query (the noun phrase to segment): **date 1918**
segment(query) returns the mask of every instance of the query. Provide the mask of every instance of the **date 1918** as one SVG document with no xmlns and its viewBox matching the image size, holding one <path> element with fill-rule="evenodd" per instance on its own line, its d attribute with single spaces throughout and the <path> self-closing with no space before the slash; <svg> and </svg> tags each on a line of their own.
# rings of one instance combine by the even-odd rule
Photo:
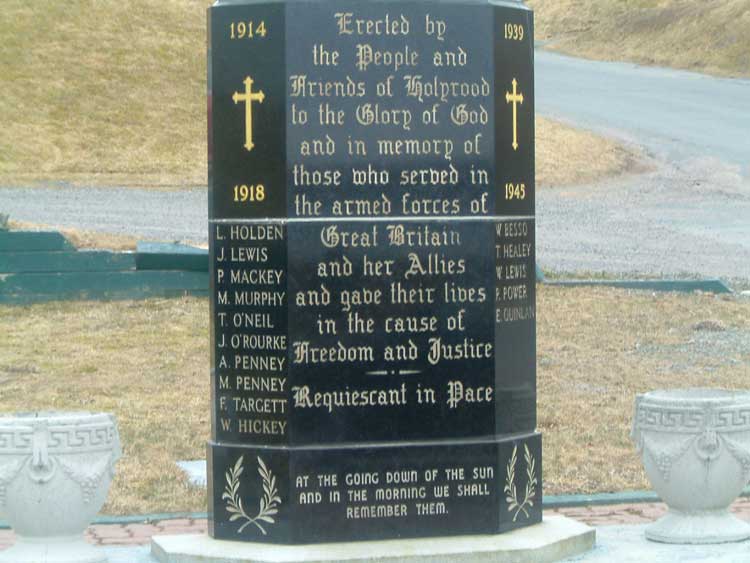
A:
<svg viewBox="0 0 750 563">
<path fill-rule="evenodd" d="M 233 201 L 237 203 L 259 202 L 264 200 L 266 195 L 264 184 L 247 185 L 243 184 L 241 185 L 235 185 L 233 189 Z"/>
</svg>

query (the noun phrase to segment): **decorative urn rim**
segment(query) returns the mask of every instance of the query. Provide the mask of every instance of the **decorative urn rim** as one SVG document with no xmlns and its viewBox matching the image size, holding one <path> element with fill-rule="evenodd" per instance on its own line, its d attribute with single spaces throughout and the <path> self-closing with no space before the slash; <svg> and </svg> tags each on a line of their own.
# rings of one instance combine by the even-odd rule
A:
<svg viewBox="0 0 750 563">
<path fill-rule="evenodd" d="M 51 554 L 56 561 L 104 561 L 102 557 L 83 540 L 83 531 L 104 502 L 115 472 L 115 464 L 122 454 L 116 419 L 112 414 L 102 412 L 43 410 L 34 412 L 0 413 L 0 513 L 15 531 L 19 541 L 7 551 L 4 561 L 47 561 Z"/>
<path fill-rule="evenodd" d="M 637 395 L 631 436 L 642 459 L 650 482 L 669 507 L 669 513 L 646 529 L 648 539 L 671 543 L 712 543 L 743 540 L 750 537 L 750 526 L 730 514 L 727 508 L 750 479 L 750 391 L 695 387 L 654 391 Z"/>
<path fill-rule="evenodd" d="M 54 422 L 58 424 L 77 424 L 84 420 L 91 420 L 112 421 L 113 418 L 111 414 L 103 412 L 95 412 L 82 410 L 78 411 L 52 410 L 40 410 L 38 411 L 26 411 L 10 413 L 0 413 L 0 426 L 13 425 L 26 423 L 29 424 L 35 421 L 47 421 Z"/>
<path fill-rule="evenodd" d="M 669 481 L 674 464 L 692 448 L 708 469 L 710 463 L 718 459 L 725 448 L 741 466 L 743 482 L 750 480 L 750 453 L 742 437 L 750 433 L 750 392 L 715 388 L 696 388 L 657 390 L 637 395 L 631 437 L 639 454 L 645 453 L 654 459 L 665 482 Z M 671 445 L 665 444 L 664 439 L 671 440 Z"/>
<path fill-rule="evenodd" d="M 651 432 L 677 434 L 704 435 L 718 432 L 723 433 L 750 432 L 750 391 L 695 387 L 689 388 L 650 391 L 636 396 L 631 438 L 635 441 L 639 453 L 643 445 L 643 432 Z"/>
<path fill-rule="evenodd" d="M 637 395 L 637 403 L 645 402 L 685 408 L 689 407 L 704 408 L 708 406 L 722 406 L 737 407 L 746 404 L 750 407 L 750 392 L 743 390 L 733 390 L 718 388 L 693 387 L 689 388 L 669 389 L 656 390 Z"/>
<path fill-rule="evenodd" d="M 50 454 L 67 454 L 86 451 L 105 451 L 114 449 L 114 461 L 120 458 L 122 454 L 116 420 L 110 413 L 82 411 L 37 411 L 0 415 L 0 455 L 26 454 L 33 450 L 39 449 L 41 443 Z"/>
</svg>

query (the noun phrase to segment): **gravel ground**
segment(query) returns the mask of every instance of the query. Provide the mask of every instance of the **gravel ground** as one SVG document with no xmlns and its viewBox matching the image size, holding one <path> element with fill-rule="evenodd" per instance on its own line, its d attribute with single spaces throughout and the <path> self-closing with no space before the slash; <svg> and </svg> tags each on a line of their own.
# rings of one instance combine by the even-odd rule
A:
<svg viewBox="0 0 750 563">
<path fill-rule="evenodd" d="M 634 353 L 649 357 L 664 360 L 663 367 L 659 370 L 670 374 L 681 373 L 688 373 L 697 369 L 703 370 L 707 376 L 725 366 L 736 370 L 740 373 L 743 369 L 750 375 L 750 330 L 742 329 L 721 329 L 723 330 L 697 331 L 689 341 L 673 345 L 657 345 L 649 344 L 639 347 Z"/>
<path fill-rule="evenodd" d="M 539 190 L 537 194 L 537 256 L 540 266 L 547 271 L 601 273 L 608 275 L 721 278 L 735 282 L 738 287 L 746 287 L 750 276 L 750 181 L 739 172 L 739 167 L 711 158 L 690 158 L 677 162 L 655 164 L 655 170 L 645 174 L 617 178 L 595 186 Z"/>
<path fill-rule="evenodd" d="M 750 288 L 750 113 L 747 102 L 750 91 L 750 81 L 722 79 L 694 73 L 632 64 L 588 61 L 537 50 L 536 57 L 537 110 L 544 115 L 572 123 L 642 148 L 653 159 L 653 172 L 618 179 L 596 186 L 543 190 L 537 193 L 538 260 L 544 269 L 558 272 L 597 273 L 608 275 L 723 278 L 736 288 Z"/>
<path fill-rule="evenodd" d="M 205 187 L 180 190 L 144 189 L 125 189 L 86 187 L 78 188 L 65 185 L 35 188 L 0 187 L 0 213 L 9 213 L 12 220 L 25 221 L 40 224 L 126 235 L 133 235 L 143 239 L 165 241 L 184 240 L 207 244 L 207 195 Z"/>
</svg>

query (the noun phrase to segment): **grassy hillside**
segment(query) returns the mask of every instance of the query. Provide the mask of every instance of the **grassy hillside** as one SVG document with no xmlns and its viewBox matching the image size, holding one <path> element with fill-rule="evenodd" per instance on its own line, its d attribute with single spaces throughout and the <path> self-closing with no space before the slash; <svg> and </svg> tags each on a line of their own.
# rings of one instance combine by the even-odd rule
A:
<svg viewBox="0 0 750 563">
<path fill-rule="evenodd" d="M 61 3 L 44 0 L 2 0 L 0 20 L 0 186 L 62 181 L 85 185 L 118 185 L 163 186 L 202 185 L 206 184 L 205 83 L 205 10 L 212 0 L 67 0 Z M 624 170 L 629 160 L 615 144 L 549 121 L 538 120 L 537 180 L 540 185 L 561 185 L 590 181 Z"/>
<path fill-rule="evenodd" d="M 610 139 L 600 137 L 590 132 L 574 128 L 564 124 L 536 116 L 536 183 L 538 188 L 562 187 L 572 185 L 592 184 L 612 176 L 645 171 L 651 167 L 648 158 L 640 149 L 623 145 Z"/>
<path fill-rule="evenodd" d="M 44 0 L 3 0 L 0 16 L 0 180 L 61 179 L 95 183 L 99 174 L 117 183 L 118 176 L 149 184 L 205 184 L 205 10 L 210 0 L 67 0 L 61 3 Z"/>
<path fill-rule="evenodd" d="M 536 10 L 536 38 L 551 40 L 549 48 L 594 59 L 619 60 L 673 67 L 730 76 L 750 76 L 750 1 L 744 0 L 526 0 Z"/>
</svg>

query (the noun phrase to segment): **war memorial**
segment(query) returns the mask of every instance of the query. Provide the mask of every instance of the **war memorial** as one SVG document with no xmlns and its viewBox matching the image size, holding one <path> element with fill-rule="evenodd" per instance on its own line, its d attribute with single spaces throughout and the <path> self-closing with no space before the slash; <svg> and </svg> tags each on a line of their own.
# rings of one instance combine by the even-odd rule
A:
<svg viewBox="0 0 750 563">
<path fill-rule="evenodd" d="M 212 330 L 212 437 L 208 446 L 209 534 L 214 540 L 289 545 L 502 534 L 542 522 L 542 437 L 536 430 L 533 21 L 531 11 L 518 3 L 422 2 L 324 2 L 218 3 L 209 10 L 209 217 Z"/>
</svg>

